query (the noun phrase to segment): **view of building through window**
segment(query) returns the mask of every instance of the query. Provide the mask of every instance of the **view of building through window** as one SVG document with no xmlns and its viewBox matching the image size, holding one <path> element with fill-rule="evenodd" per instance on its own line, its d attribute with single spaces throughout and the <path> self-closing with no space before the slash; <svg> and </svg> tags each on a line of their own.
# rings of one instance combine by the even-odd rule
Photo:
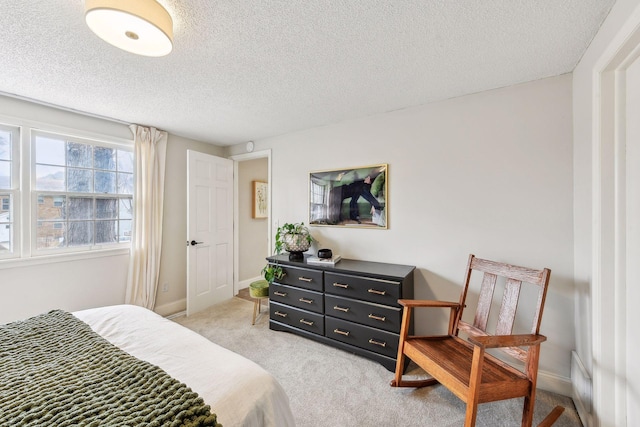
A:
<svg viewBox="0 0 640 427">
<path fill-rule="evenodd" d="M 0 256 L 4 253 L 10 253 L 12 250 L 12 234 L 13 230 L 12 215 L 12 196 L 11 191 L 13 187 L 12 178 L 12 153 L 13 133 L 9 128 L 0 127 Z"/>
<path fill-rule="evenodd" d="M 133 198 L 133 155 L 131 151 L 81 142 L 48 134 L 36 134 L 35 139 L 35 188 L 37 199 L 37 212 L 36 245 L 38 250 L 69 247 L 101 245 L 131 241 Z"/>
</svg>

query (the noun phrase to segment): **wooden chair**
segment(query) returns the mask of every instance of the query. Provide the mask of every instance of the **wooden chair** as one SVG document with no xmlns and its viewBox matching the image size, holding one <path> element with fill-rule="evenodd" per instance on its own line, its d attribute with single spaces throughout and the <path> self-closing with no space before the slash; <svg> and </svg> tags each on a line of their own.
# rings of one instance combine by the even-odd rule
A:
<svg viewBox="0 0 640 427">
<path fill-rule="evenodd" d="M 420 300 L 398 300 L 404 306 L 395 378 L 390 385 L 397 387 L 420 387 L 440 383 L 466 403 L 465 427 L 475 426 L 478 404 L 513 398 L 524 397 L 522 426 L 532 426 L 540 346 L 546 339 L 539 331 L 550 274 L 550 269 L 536 270 L 480 259 L 470 254 L 464 284 L 459 302 Z M 408 336 L 409 325 L 413 309 L 418 307 L 437 307 L 450 309 L 448 334 L 437 336 Z M 532 284 L 537 292 L 536 301 L 522 301 L 535 304 L 530 334 L 512 335 L 522 283 Z M 467 296 L 473 271 L 484 273 L 475 314 L 472 323 L 462 320 L 463 311 L 467 306 Z M 418 380 L 403 380 L 405 356 L 412 360 L 433 378 Z M 501 308 L 497 315 L 490 318 L 490 311 L 498 277 L 505 277 Z M 497 348 L 524 363 L 524 368 L 512 365 L 486 352 L 490 348 Z M 563 412 L 564 407 L 556 407 L 539 426 L 551 426 Z M 494 334 L 488 332 L 488 323 L 496 323 Z M 458 336 L 463 334 L 467 339 Z"/>
</svg>

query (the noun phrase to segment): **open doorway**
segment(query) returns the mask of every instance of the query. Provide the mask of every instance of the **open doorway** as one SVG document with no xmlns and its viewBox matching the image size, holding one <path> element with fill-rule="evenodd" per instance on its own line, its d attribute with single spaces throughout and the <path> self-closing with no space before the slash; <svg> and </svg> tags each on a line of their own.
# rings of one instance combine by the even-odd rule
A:
<svg viewBox="0 0 640 427">
<path fill-rule="evenodd" d="M 243 289 L 247 288 L 251 282 L 261 278 L 261 271 L 266 262 L 265 258 L 270 255 L 271 237 L 271 150 L 266 150 L 229 157 L 234 161 L 234 239 L 235 243 L 234 270 L 234 294 L 236 295 Z M 266 217 L 254 217 L 254 185 L 255 181 L 266 183 Z"/>
</svg>

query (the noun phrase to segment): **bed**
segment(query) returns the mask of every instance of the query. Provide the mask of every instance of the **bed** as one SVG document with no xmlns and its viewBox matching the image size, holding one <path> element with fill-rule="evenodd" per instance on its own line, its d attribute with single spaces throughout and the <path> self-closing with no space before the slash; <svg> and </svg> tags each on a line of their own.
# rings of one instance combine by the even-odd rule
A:
<svg viewBox="0 0 640 427">
<path fill-rule="evenodd" d="M 217 421 L 224 427 L 240 426 L 255 427 L 264 426 L 283 427 L 295 425 L 286 394 L 274 377 L 255 363 L 213 343 L 196 333 L 149 310 L 131 305 L 119 305 L 73 312 L 74 316 L 89 325 L 91 329 L 111 343 L 138 359 L 148 362 L 159 367 L 172 377 L 185 384 L 201 397 L 217 417 Z"/>
</svg>

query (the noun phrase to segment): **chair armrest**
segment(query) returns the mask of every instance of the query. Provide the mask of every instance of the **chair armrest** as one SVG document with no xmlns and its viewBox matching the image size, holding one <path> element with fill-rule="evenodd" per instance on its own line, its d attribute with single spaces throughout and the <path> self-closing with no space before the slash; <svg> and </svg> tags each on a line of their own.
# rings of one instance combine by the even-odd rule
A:
<svg viewBox="0 0 640 427">
<path fill-rule="evenodd" d="M 505 335 L 491 336 L 493 335 L 485 336 L 471 336 L 467 339 L 474 344 L 486 348 L 513 347 L 528 346 L 537 345 L 547 340 L 545 335 L 525 334 L 520 335 Z"/>
<path fill-rule="evenodd" d="M 461 305 L 457 302 L 453 302 L 433 300 L 417 300 L 401 299 L 397 301 L 401 305 L 405 307 L 424 307 L 457 308 Z"/>
</svg>

